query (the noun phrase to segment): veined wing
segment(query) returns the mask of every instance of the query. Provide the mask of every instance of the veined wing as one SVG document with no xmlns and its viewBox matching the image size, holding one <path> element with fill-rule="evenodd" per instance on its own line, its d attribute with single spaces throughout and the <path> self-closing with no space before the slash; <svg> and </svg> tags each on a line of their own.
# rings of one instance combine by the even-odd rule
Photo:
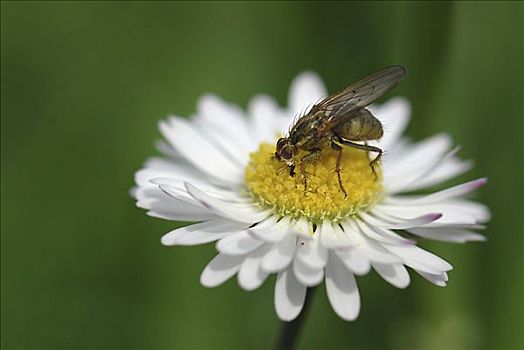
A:
<svg viewBox="0 0 524 350">
<path fill-rule="evenodd" d="M 398 84 L 405 74 L 405 68 L 399 65 L 384 68 L 367 77 L 362 79 L 339 92 L 329 96 L 317 104 L 313 106 L 310 113 L 316 113 L 322 111 L 333 125 L 338 123 L 338 119 L 353 111 L 367 106 L 382 96 L 391 89 Z"/>
</svg>

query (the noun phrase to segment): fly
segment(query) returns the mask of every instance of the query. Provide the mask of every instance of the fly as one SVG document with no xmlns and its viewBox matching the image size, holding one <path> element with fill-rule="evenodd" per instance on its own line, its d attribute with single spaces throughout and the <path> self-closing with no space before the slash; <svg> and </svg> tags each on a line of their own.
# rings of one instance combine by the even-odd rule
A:
<svg viewBox="0 0 524 350">
<path fill-rule="evenodd" d="M 365 141 L 378 140 L 383 136 L 382 124 L 366 107 L 382 96 L 398 84 L 405 74 L 405 68 L 399 65 L 384 68 L 334 94 L 327 97 L 314 105 L 308 113 L 300 117 L 291 128 L 287 137 L 280 138 L 277 142 L 275 156 L 277 160 L 285 162 L 289 167 L 291 177 L 295 175 L 295 169 L 298 165 L 304 180 L 304 188 L 307 189 L 307 175 L 305 169 L 305 165 L 316 160 L 324 149 L 330 147 L 337 152 L 336 171 L 340 188 L 346 198 L 347 193 L 342 183 L 340 172 L 340 165 L 343 146 L 353 147 L 360 150 L 377 153 L 376 157 L 370 161 L 370 167 L 377 178 L 375 167 L 380 160 L 383 152 L 380 148 L 366 144 Z"/>
</svg>

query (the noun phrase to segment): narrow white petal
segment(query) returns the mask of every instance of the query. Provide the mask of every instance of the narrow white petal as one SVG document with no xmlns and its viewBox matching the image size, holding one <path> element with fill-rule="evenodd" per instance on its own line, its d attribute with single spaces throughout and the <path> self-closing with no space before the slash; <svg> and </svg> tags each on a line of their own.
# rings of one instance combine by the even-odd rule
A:
<svg viewBox="0 0 524 350">
<path fill-rule="evenodd" d="M 382 205 L 376 205 L 371 212 L 374 216 L 373 217 L 367 216 L 365 221 L 370 224 L 376 227 L 381 227 L 395 230 L 399 230 L 422 226 L 433 222 L 441 218 L 443 214 L 436 212 L 432 212 L 425 214 L 415 217 L 413 215 L 409 218 L 394 217 L 395 212 L 384 210 Z"/>
<path fill-rule="evenodd" d="M 188 193 L 184 182 L 176 179 L 164 178 L 156 178 L 151 180 L 151 183 L 156 185 L 165 193 L 172 197 L 190 204 L 204 208 L 206 207 Z M 242 205 L 253 203 L 250 199 L 240 194 L 240 189 L 232 189 L 220 188 L 201 182 L 194 182 L 192 184 L 209 195 L 220 199 L 229 203 L 238 203 Z"/>
<path fill-rule="evenodd" d="M 348 269 L 356 275 L 361 276 L 369 273 L 371 268 L 371 264 L 369 260 L 361 253 L 359 253 L 358 249 L 345 249 L 341 250 L 336 250 L 335 252 L 340 259 Z"/>
<path fill-rule="evenodd" d="M 243 111 L 237 106 L 233 104 L 227 103 L 217 96 L 212 94 L 208 94 L 203 96 L 199 99 L 197 109 L 198 111 L 196 121 L 202 125 L 207 127 L 209 131 L 222 133 L 229 135 L 230 139 L 234 140 L 249 151 L 251 149 L 252 143 L 249 137 L 249 131 L 247 123 L 247 119 L 244 115 Z"/>
<path fill-rule="evenodd" d="M 439 274 L 431 274 L 420 271 L 415 269 L 416 272 L 430 282 L 436 285 L 441 287 L 445 287 L 447 285 L 448 277 L 446 272 L 443 272 Z"/>
<path fill-rule="evenodd" d="M 395 193 L 403 190 L 403 188 L 416 181 L 438 165 L 451 147 L 451 139 L 446 135 L 437 135 L 414 145 L 413 145 L 401 155 L 398 157 L 385 158 L 383 163 L 384 173 L 384 187 L 391 193 Z"/>
<path fill-rule="evenodd" d="M 401 264 L 393 264 L 385 265 L 387 264 L 372 263 L 373 267 L 382 278 L 394 286 L 398 288 L 405 288 L 409 285 L 410 281 L 410 277 L 408 272 L 405 267 Z"/>
<path fill-rule="evenodd" d="M 453 266 L 443 259 L 425 250 L 415 246 L 396 246 L 390 245 L 385 248 L 403 259 L 405 264 L 417 270 L 432 274 L 439 274 L 442 272 L 452 270 Z"/>
<path fill-rule="evenodd" d="M 390 230 L 380 227 L 375 226 L 368 224 L 371 217 L 365 213 L 361 213 L 361 218 L 366 221 L 362 221 L 357 219 L 356 222 L 362 233 L 375 240 L 381 242 L 390 244 L 405 245 L 411 245 L 416 243 L 415 241 L 407 239 L 401 236 Z M 368 223 L 364 222 L 367 221 Z"/>
<path fill-rule="evenodd" d="M 295 252 L 296 244 L 296 237 L 289 235 L 280 242 L 274 245 L 268 252 L 264 257 L 262 261 L 262 269 L 268 272 L 275 272 L 280 271 L 286 268 L 291 262 L 293 258 Z"/>
<path fill-rule="evenodd" d="M 178 245 L 196 245 L 211 242 L 240 231 L 246 228 L 244 224 L 221 218 L 215 218 L 204 222 L 176 229 L 164 235 L 161 240 L 162 244 L 167 246 Z"/>
<path fill-rule="evenodd" d="M 485 222 L 489 220 L 491 215 L 488 207 L 480 203 L 465 200 L 455 199 L 432 203 L 427 203 L 421 202 L 402 205 L 394 204 L 382 204 L 376 205 L 371 212 L 385 220 L 393 221 L 408 220 L 413 217 L 418 216 L 423 217 L 430 213 L 439 213 L 442 215 L 437 218 L 439 223 L 453 224 L 454 223 L 473 224 Z M 417 225 L 419 226 L 430 226 L 431 221 Z M 418 226 L 412 226 L 403 228 L 413 228 Z"/>
<path fill-rule="evenodd" d="M 378 120 L 379 119 L 384 129 L 384 137 L 379 141 L 384 150 L 389 151 L 397 142 L 401 137 L 406 127 L 410 117 L 411 112 L 411 108 L 407 99 L 400 97 L 395 97 L 380 105 L 373 105 L 368 107 L 368 108 Z"/>
<path fill-rule="evenodd" d="M 138 185 L 143 186 L 149 186 L 149 179 L 160 177 L 172 177 L 185 180 L 195 180 L 199 181 L 204 180 L 210 180 L 205 174 L 186 160 L 182 158 L 177 158 L 176 160 L 157 157 L 153 157 L 146 160 L 142 169 L 135 173 L 135 180 Z M 216 183 L 225 184 L 221 180 Z"/>
<path fill-rule="evenodd" d="M 254 206 L 230 203 L 215 197 L 211 196 L 190 183 L 185 183 L 188 193 L 205 207 L 210 209 L 218 215 L 228 218 L 232 220 L 250 223 L 259 222 L 269 216 L 269 211 L 262 211 L 253 207 Z"/>
<path fill-rule="evenodd" d="M 299 315 L 303 307 L 305 299 L 307 287 L 299 282 L 298 281 L 290 269 L 286 269 L 278 273 L 278 274 L 275 286 L 275 309 L 279 318 L 284 321 L 291 321 Z"/>
<path fill-rule="evenodd" d="M 346 269 L 340 261 L 334 254 L 330 254 L 326 268 L 326 291 L 331 305 L 338 316 L 345 320 L 355 320 L 359 314 L 360 308 L 360 298 L 357 285 L 354 277 L 352 273 Z"/>
<path fill-rule="evenodd" d="M 352 220 L 348 220 L 342 224 L 346 232 L 350 235 L 358 237 L 359 245 L 353 249 L 356 251 L 367 259 L 371 261 L 386 264 L 399 263 L 403 261 L 396 255 L 385 249 L 384 245 L 374 241 L 366 237 L 360 230 Z"/>
<path fill-rule="evenodd" d="M 447 157 L 440 161 L 437 166 L 426 175 L 407 185 L 403 189 L 404 192 L 420 190 L 434 186 L 465 173 L 473 167 L 473 162 L 461 160 L 454 156 L 450 157 Z"/>
<path fill-rule="evenodd" d="M 472 181 L 455 186 L 446 189 L 441 191 L 436 192 L 426 196 L 419 197 L 415 202 L 424 202 L 422 203 L 431 202 L 437 202 L 445 200 L 452 198 L 460 197 L 472 192 L 481 187 L 487 183 L 487 178 L 481 178 Z"/>
<path fill-rule="evenodd" d="M 216 257 L 211 260 L 202 273 L 200 277 L 200 281 L 203 286 L 211 288 L 211 287 L 215 287 L 223 283 L 234 275 L 239 269 L 243 259 L 243 257 L 237 256 L 230 256 L 222 254 L 218 254 Z"/>
<path fill-rule="evenodd" d="M 251 99 L 249 103 L 248 110 L 251 117 L 251 137 L 256 139 L 258 143 L 265 142 L 275 142 L 281 123 L 278 119 L 282 118 L 283 113 L 278 106 L 272 97 L 265 95 L 258 95 Z"/>
<path fill-rule="evenodd" d="M 309 287 L 317 285 L 321 283 L 324 276 L 324 268 L 312 267 L 303 263 L 301 259 L 293 259 L 293 271 L 298 281 L 303 284 Z"/>
<path fill-rule="evenodd" d="M 299 238 L 296 250 L 296 259 L 300 259 L 303 264 L 308 266 L 314 269 L 323 268 L 327 262 L 327 258 L 328 252 L 326 248 L 321 245 L 318 238 L 309 239 L 305 238 Z"/>
<path fill-rule="evenodd" d="M 338 225 L 333 226 L 328 220 L 324 220 L 319 229 L 319 233 L 320 241 L 321 245 L 328 249 L 345 248 L 356 245 L 349 239 L 348 239 L 346 234 L 342 231 Z"/>
<path fill-rule="evenodd" d="M 221 253 L 229 255 L 244 255 L 256 249 L 262 245 L 263 241 L 257 239 L 248 234 L 246 230 L 227 236 L 219 240 L 216 245 L 216 249 Z"/>
<path fill-rule="evenodd" d="M 211 211 L 206 208 L 189 204 L 176 198 L 174 198 L 163 192 L 158 188 L 136 188 L 133 194 L 137 200 L 136 205 L 141 208 L 149 210 L 148 215 L 169 220 L 188 221 L 201 221 L 209 219 L 216 216 Z"/>
<path fill-rule="evenodd" d="M 239 165 L 232 161 L 215 145 L 192 123 L 186 120 L 179 118 L 170 118 L 169 121 L 161 121 L 160 128 L 165 137 L 176 150 L 190 162 L 195 166 L 205 172 L 212 177 L 216 177 L 224 181 L 234 183 L 240 183 L 243 178 L 243 170 Z"/>
<path fill-rule="evenodd" d="M 294 224 L 292 232 L 298 236 L 303 238 L 306 239 L 313 237 L 314 234 L 313 225 L 309 222 L 303 217 L 300 217 Z"/>
<path fill-rule="evenodd" d="M 246 290 L 250 291 L 256 289 L 261 286 L 268 276 L 268 273 L 261 269 L 261 265 L 262 259 L 268 250 L 270 246 L 266 244 L 260 247 L 256 250 L 248 255 L 243 262 L 238 273 L 237 277 L 240 287 Z"/>
<path fill-rule="evenodd" d="M 289 103 L 289 107 L 292 115 L 296 115 L 305 111 L 315 103 L 327 96 L 327 91 L 321 79 L 315 73 L 309 72 L 304 72 L 296 77 L 293 81 L 290 88 Z"/>
<path fill-rule="evenodd" d="M 466 229 L 462 228 L 444 227 L 426 227 L 422 228 L 417 228 L 409 229 L 408 232 L 410 233 L 424 238 L 441 241 L 459 243 L 464 243 L 470 241 L 485 241 L 486 237 L 473 231 Z"/>
<path fill-rule="evenodd" d="M 276 243 L 282 241 L 291 229 L 292 225 L 289 217 L 285 217 L 280 220 L 277 216 L 271 215 L 263 221 L 259 223 L 255 226 L 250 228 L 248 232 L 255 237 L 263 241 Z"/>
</svg>

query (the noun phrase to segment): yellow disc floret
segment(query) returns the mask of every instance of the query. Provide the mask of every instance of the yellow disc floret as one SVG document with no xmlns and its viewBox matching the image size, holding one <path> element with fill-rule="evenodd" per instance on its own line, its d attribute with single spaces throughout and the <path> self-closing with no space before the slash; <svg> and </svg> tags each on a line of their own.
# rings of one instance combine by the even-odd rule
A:
<svg viewBox="0 0 524 350">
<path fill-rule="evenodd" d="M 318 222 L 326 218 L 336 222 L 348 216 L 354 215 L 359 211 L 367 208 L 377 201 L 382 191 L 381 166 L 376 166 L 377 177 L 373 174 L 367 152 L 346 147 L 343 148 L 340 169 L 340 173 L 343 186 L 347 192 L 346 197 L 341 189 L 336 172 L 336 164 L 337 154 L 334 150 L 328 149 L 323 150 L 321 156 L 305 166 L 307 181 L 307 188 L 305 188 L 303 175 L 298 164 L 295 176 L 291 177 L 287 165 L 277 160 L 273 156 L 275 149 L 274 145 L 263 143 L 258 150 L 250 155 L 250 161 L 246 169 L 245 182 L 249 192 L 255 202 L 266 208 L 270 208 L 277 214 L 281 216 L 289 215 L 296 218 L 303 216 L 313 222 Z"/>
</svg>

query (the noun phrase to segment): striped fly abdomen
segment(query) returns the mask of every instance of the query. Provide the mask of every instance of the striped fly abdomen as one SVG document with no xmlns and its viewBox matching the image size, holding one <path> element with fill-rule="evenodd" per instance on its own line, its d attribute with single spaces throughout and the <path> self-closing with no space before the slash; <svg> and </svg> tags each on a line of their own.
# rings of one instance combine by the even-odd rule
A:
<svg viewBox="0 0 524 350">
<path fill-rule="evenodd" d="M 381 123 L 370 112 L 365 109 L 360 109 L 354 117 L 350 119 L 336 128 L 337 135 L 345 139 L 355 141 L 364 141 L 380 139 L 383 135 L 383 129 Z"/>
</svg>

